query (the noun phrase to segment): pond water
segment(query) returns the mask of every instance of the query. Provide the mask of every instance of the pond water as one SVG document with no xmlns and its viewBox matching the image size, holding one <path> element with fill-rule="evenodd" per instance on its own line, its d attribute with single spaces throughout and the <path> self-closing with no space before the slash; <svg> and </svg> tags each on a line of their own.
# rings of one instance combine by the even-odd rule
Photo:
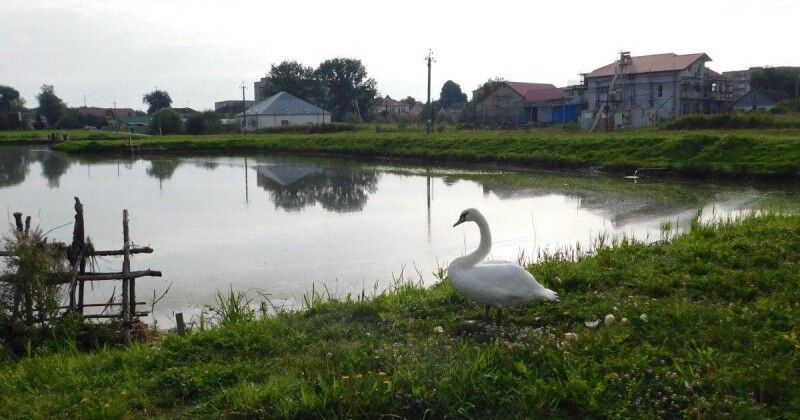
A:
<svg viewBox="0 0 800 420">
<path fill-rule="evenodd" d="M 138 296 L 148 301 L 172 286 L 153 314 L 162 326 L 172 327 L 174 311 L 196 314 L 201 306 L 212 303 L 218 290 L 250 291 L 265 294 L 276 307 L 298 307 L 313 289 L 339 295 L 381 292 L 400 276 L 434 282 L 433 270 L 477 246 L 479 236 L 474 224 L 451 227 L 464 207 L 477 207 L 487 216 L 493 232 L 492 258 L 516 260 L 521 253 L 534 258 L 538 250 L 554 250 L 579 243 L 588 246 L 601 232 L 614 236 L 628 235 L 646 241 L 659 240 L 662 222 L 685 227 L 701 209 L 705 218 L 730 216 L 769 204 L 794 207 L 799 199 L 797 186 L 638 180 L 619 177 L 487 169 L 470 169 L 334 159 L 261 155 L 221 156 L 70 157 L 40 148 L 0 146 L 0 201 L 10 230 L 15 210 L 30 216 L 53 240 L 71 241 L 74 195 L 84 203 L 86 231 L 98 249 L 120 249 L 122 240 L 121 223 L 122 209 L 130 209 L 132 240 L 138 245 L 151 245 L 156 253 L 133 257 L 132 270 L 150 268 L 164 272 L 163 278 L 146 278 L 138 282 Z M 87 301 L 98 302 L 108 299 L 114 290 L 109 281 L 87 286 Z M 98 258 L 97 271 L 121 271 L 120 258 Z"/>
</svg>

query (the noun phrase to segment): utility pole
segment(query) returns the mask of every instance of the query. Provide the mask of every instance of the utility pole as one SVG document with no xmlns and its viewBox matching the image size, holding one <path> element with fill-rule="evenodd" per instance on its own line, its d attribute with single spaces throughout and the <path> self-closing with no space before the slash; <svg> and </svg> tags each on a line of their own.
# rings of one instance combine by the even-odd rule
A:
<svg viewBox="0 0 800 420">
<path fill-rule="evenodd" d="M 431 103 L 431 64 L 436 61 L 433 57 L 433 52 L 429 48 L 428 54 L 425 58 L 427 65 L 428 76 L 427 81 L 427 98 L 428 118 L 426 124 L 426 133 L 430 134 L 432 130 L 433 115 Z"/>
<path fill-rule="evenodd" d="M 246 125 L 246 105 L 245 92 L 246 86 L 244 81 L 243 80 L 241 86 L 242 92 L 243 119 L 242 128 L 242 133 L 245 133 Z"/>
</svg>

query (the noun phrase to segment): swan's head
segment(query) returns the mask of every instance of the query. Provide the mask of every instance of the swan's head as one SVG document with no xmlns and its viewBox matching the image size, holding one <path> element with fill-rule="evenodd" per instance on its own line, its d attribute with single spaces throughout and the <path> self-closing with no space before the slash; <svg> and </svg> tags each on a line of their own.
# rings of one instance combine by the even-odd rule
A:
<svg viewBox="0 0 800 420">
<path fill-rule="evenodd" d="M 481 215 L 478 209 L 470 208 L 463 211 L 460 215 L 458 221 L 452 226 L 454 227 L 465 222 L 470 221 L 476 222 Z"/>
</svg>

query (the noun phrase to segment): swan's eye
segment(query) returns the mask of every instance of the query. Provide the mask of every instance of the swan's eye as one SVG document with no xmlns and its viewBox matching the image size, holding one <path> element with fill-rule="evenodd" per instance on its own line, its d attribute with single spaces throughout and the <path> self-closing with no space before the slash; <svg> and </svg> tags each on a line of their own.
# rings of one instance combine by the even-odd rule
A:
<svg viewBox="0 0 800 420">
<path fill-rule="evenodd" d="M 468 214 L 468 212 L 463 212 L 461 215 L 461 217 L 466 217 Z"/>
</svg>

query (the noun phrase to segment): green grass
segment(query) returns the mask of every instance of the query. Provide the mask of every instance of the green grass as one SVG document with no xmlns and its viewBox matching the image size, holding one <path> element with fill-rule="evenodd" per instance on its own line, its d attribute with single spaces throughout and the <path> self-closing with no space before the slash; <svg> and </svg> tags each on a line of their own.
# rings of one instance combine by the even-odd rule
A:
<svg viewBox="0 0 800 420">
<path fill-rule="evenodd" d="M 576 167 L 599 166 L 613 171 L 630 173 L 641 167 L 663 167 L 687 175 L 706 175 L 784 177 L 800 177 L 800 129 L 774 130 L 736 130 L 732 131 L 710 130 L 681 131 L 673 130 L 638 130 L 604 133 L 558 130 L 516 131 L 447 131 L 426 135 L 420 132 L 373 132 L 367 131 L 321 134 L 277 134 L 145 137 L 135 142 L 145 149 L 161 149 L 168 151 L 253 151 L 291 153 L 316 153 L 355 156 L 407 158 L 472 162 L 496 162 L 545 167 Z M 119 152 L 127 150 L 124 141 L 77 140 L 56 145 L 57 149 L 68 152 Z"/>
<path fill-rule="evenodd" d="M 48 134 L 53 133 L 68 133 L 71 140 L 103 140 L 126 139 L 130 136 L 137 137 L 141 137 L 141 134 L 134 134 L 122 132 L 111 132 L 105 131 L 76 129 L 66 130 L 53 129 L 51 130 L 0 130 L 0 145 L 4 144 L 33 144 L 42 143 L 46 141 Z"/>
<path fill-rule="evenodd" d="M 770 418 L 797 415 L 800 405 L 800 216 L 765 215 L 715 226 L 698 226 L 669 243 L 646 245 L 625 242 L 575 262 L 551 258 L 530 268 L 540 281 L 559 292 L 561 303 L 533 303 L 508 310 L 506 324 L 498 330 L 464 322 L 482 316 L 482 308 L 455 294 L 446 281 L 427 289 L 407 284 L 367 302 L 342 301 L 314 302 L 310 310 L 230 323 L 210 331 L 190 333 L 187 337 L 168 336 L 158 344 L 80 354 L 68 350 L 35 356 L 16 362 L 0 362 L 0 417 L 121 417 L 129 415 L 179 417 L 376 417 L 389 414 L 416 418 L 452 416 L 513 418 L 526 417 L 659 417 Z M 583 323 L 612 313 L 617 323 L 592 329 Z M 577 341 L 566 340 L 564 333 L 577 333 Z"/>
</svg>

